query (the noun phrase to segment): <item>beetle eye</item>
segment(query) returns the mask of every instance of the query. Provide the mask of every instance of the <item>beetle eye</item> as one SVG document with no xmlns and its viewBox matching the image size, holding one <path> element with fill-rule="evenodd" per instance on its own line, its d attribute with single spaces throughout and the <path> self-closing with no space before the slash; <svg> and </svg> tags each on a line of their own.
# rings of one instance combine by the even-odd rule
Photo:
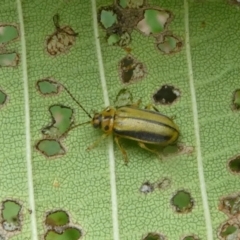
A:
<svg viewBox="0 0 240 240">
<path fill-rule="evenodd" d="M 100 128 L 101 126 L 102 119 L 102 115 L 100 114 L 95 114 L 92 121 L 92 124 L 94 128 Z"/>
</svg>

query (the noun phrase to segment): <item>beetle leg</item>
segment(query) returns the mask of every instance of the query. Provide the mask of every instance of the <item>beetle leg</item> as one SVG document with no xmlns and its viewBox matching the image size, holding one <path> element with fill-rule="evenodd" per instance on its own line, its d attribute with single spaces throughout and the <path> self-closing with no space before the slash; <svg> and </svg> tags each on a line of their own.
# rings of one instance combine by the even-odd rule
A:
<svg viewBox="0 0 240 240">
<path fill-rule="evenodd" d="M 140 142 L 138 142 L 138 145 L 142 148 L 153 153 L 158 155 L 159 158 L 161 158 L 161 157 L 158 151 L 153 149 L 148 148 L 144 143 Z"/>
<path fill-rule="evenodd" d="M 159 111 L 154 105 L 150 104 L 149 103 L 146 107 L 145 105 L 145 109 L 149 109 L 148 110 L 152 108 L 154 110 L 157 112 L 159 112 Z"/>
<path fill-rule="evenodd" d="M 136 102 L 129 105 L 132 107 L 140 108 L 139 107 L 140 103 L 141 105 L 142 100 L 140 99 Z"/>
<path fill-rule="evenodd" d="M 146 107 L 145 105 L 145 109 L 146 109 L 150 110 L 151 108 L 157 112 L 159 112 L 159 111 L 154 105 L 150 104 L 149 103 Z M 175 115 L 169 118 L 171 119 L 172 120 L 173 120 L 177 117 Z"/>
<path fill-rule="evenodd" d="M 109 134 L 104 134 L 91 145 L 87 148 L 87 151 L 89 151 L 96 147 L 98 145 L 99 145 L 100 142 L 105 139 L 108 135 Z"/>
<path fill-rule="evenodd" d="M 127 154 L 123 147 L 121 145 L 119 141 L 120 138 L 119 137 L 115 137 L 115 141 L 121 151 L 123 155 L 125 164 L 127 165 L 128 163 L 128 159 Z"/>
</svg>

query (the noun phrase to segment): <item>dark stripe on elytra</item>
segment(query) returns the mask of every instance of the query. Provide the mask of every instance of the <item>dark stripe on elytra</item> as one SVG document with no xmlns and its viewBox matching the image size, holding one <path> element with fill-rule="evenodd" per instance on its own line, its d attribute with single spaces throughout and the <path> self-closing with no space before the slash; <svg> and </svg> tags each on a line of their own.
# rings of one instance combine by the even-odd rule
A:
<svg viewBox="0 0 240 240">
<path fill-rule="evenodd" d="M 141 140 L 146 140 L 144 141 L 159 143 L 167 141 L 171 139 L 171 136 L 164 136 L 159 134 L 146 132 L 144 131 L 126 131 L 118 130 L 114 129 L 114 133 L 119 135 L 122 136 L 130 137 L 135 138 Z"/>
<path fill-rule="evenodd" d="M 157 125 L 158 125 L 162 126 L 167 127 L 174 130 L 178 132 L 179 131 L 175 128 L 166 124 L 162 123 L 161 122 L 148 119 L 139 118 L 133 117 L 129 117 L 130 119 L 139 120 L 143 122 L 143 121 L 153 123 Z M 117 117 L 120 118 L 122 117 Z M 126 118 L 125 116 L 124 118 Z"/>
</svg>

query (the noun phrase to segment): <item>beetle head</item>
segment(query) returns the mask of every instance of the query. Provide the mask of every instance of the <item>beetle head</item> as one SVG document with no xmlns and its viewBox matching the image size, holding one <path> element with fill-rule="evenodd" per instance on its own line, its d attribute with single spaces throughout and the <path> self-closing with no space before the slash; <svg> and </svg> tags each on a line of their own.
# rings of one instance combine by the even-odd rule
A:
<svg viewBox="0 0 240 240">
<path fill-rule="evenodd" d="M 113 126 L 113 122 L 115 114 L 115 110 L 116 109 L 109 107 L 103 110 L 103 111 L 99 113 L 95 113 L 92 119 L 91 124 L 92 124 L 94 128 L 100 128 L 106 133 L 111 133 Z"/>
<path fill-rule="evenodd" d="M 95 113 L 92 119 L 91 124 L 92 124 L 94 128 L 101 128 L 102 118 L 102 114 L 98 113 Z"/>
</svg>

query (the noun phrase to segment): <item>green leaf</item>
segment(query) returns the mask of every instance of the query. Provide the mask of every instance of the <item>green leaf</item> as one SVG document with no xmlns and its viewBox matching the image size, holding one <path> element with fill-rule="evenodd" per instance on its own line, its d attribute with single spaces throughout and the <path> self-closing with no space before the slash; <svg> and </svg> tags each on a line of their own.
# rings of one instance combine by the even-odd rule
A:
<svg viewBox="0 0 240 240">
<path fill-rule="evenodd" d="M 2 0 L 0 11 L 0 63 L 1 67 L 0 78 L 0 123 L 1 141 L 0 174 L 1 178 L 0 191 L 0 239 L 46 239 L 50 240 L 73 239 L 103 240 L 180 239 L 238 239 L 240 232 L 239 216 L 240 124 L 239 91 L 240 87 L 239 74 L 240 4 L 236 0 L 216 1 L 175 0 L 169 1 L 115 1 L 41 0 L 10 1 Z M 154 146 L 163 155 L 160 161 L 157 155 L 140 148 L 135 141 L 120 139 L 122 146 L 128 155 L 129 163 L 125 166 L 122 153 L 111 137 L 98 142 L 103 132 L 91 126 L 89 117 L 109 106 L 136 104 L 140 99 L 142 108 L 153 105 L 162 113 L 170 117 L 180 129 L 180 136 L 176 145 L 165 147 Z M 85 150 L 93 144 L 98 145 L 89 151 Z M 150 130 L 146 125 L 145 132 Z M 134 124 L 129 128 L 134 129 Z"/>
</svg>

